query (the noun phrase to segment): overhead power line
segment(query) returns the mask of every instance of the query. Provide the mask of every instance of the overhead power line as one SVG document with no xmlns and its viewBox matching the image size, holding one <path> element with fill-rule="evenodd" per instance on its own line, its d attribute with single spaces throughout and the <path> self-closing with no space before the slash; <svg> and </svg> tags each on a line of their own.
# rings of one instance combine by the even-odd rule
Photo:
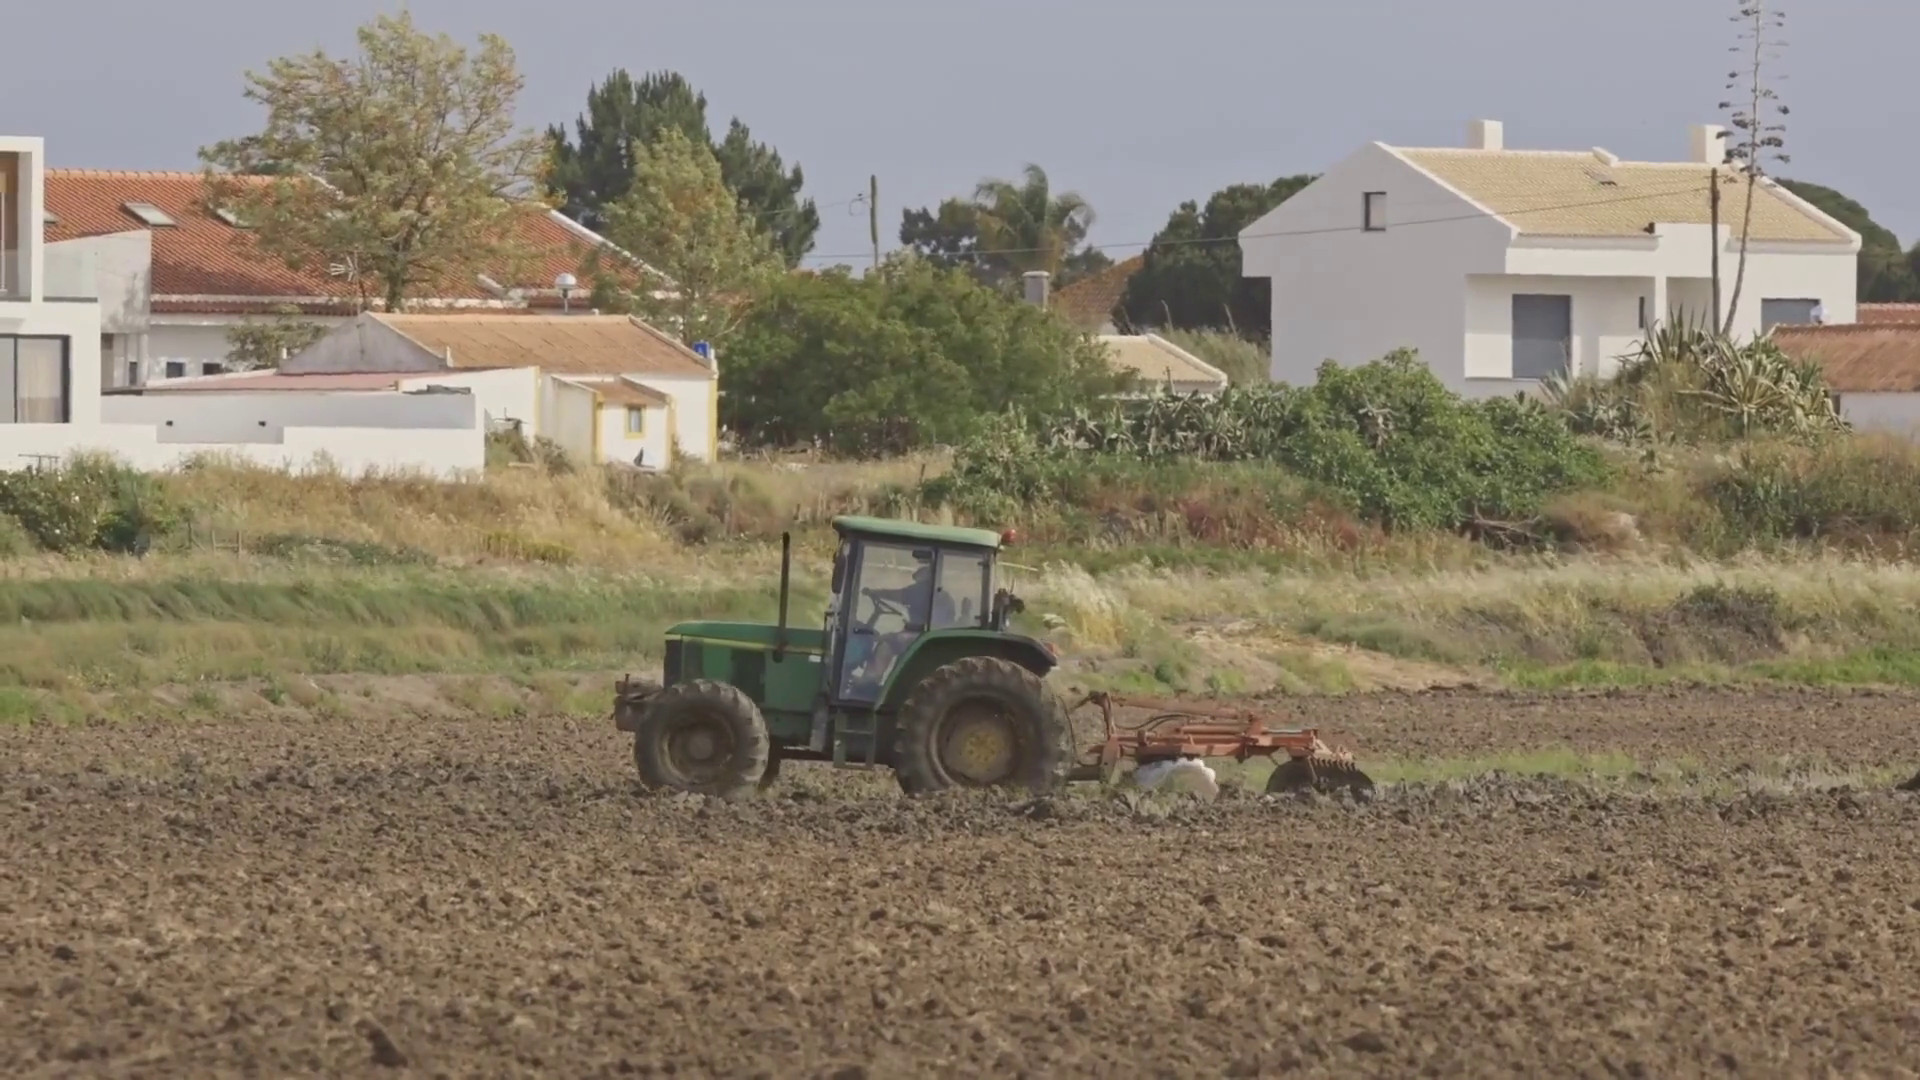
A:
<svg viewBox="0 0 1920 1080">
<path fill-rule="evenodd" d="M 1518 217 L 1531 214 L 1640 201 L 1689 193 L 1708 194 L 1707 185 L 1692 184 L 1682 187 L 1641 192 L 1636 194 L 1529 208 L 1495 213 L 1484 211 L 1392 223 L 1392 229 L 1483 219 Z M 1230 237 L 1203 237 L 1159 240 L 1158 244 L 1164 246 L 1188 246 L 1236 243 L 1240 240 L 1332 234 L 1367 231 L 1364 224 L 1293 230 L 1277 230 Z M 946 258 L 979 258 L 988 256 L 1034 254 L 1052 250 L 1048 248 L 1017 248 L 981 249 L 942 256 Z M 1083 249 L 1107 252 L 1155 247 L 1156 241 L 1090 244 Z M 809 254 L 806 258 L 812 260 L 846 260 L 864 258 L 867 252 L 848 254 Z"/>
</svg>

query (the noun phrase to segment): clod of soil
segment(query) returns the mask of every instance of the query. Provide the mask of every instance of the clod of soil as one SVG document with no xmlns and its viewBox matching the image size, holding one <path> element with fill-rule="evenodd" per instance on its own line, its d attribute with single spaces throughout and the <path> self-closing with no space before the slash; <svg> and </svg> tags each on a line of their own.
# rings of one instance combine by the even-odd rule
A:
<svg viewBox="0 0 1920 1080">
<path fill-rule="evenodd" d="M 1797 788 L 1711 797 L 1507 778 L 1383 790 L 1375 801 L 1267 799 L 1245 793 L 1142 815 L 1115 798 L 901 797 L 881 778 L 790 767 L 773 797 L 732 804 L 638 792 L 627 742 L 602 721 L 386 719 L 193 727 L 161 724 L 0 729 L 0 864 L 20 872 L 0 874 L 0 1059 L 8 1075 L 720 1075 L 825 1076 L 1438 1075 L 1461 1076 L 1912 1074 L 1920 1062 L 1920 862 L 1911 858 L 1920 800 L 1886 790 Z M 1457 694 L 1275 703 L 1375 755 L 1490 754 L 1555 744 L 1657 757 L 1684 750 L 1727 767 L 1823 750 L 1840 766 L 1902 760 L 1912 706 L 1888 698 L 1665 693 L 1557 699 Z"/>
</svg>

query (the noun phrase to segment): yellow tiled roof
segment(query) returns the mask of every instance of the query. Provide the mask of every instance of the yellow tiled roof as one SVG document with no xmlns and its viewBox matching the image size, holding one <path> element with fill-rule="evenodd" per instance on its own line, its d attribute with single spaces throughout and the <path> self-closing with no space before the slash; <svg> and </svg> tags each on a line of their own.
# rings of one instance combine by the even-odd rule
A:
<svg viewBox="0 0 1920 1080">
<path fill-rule="evenodd" d="M 1561 236 L 1629 236 L 1646 233 L 1649 223 L 1710 225 L 1709 166 L 1702 164 L 1611 161 L 1594 152 L 1425 148 L 1394 148 L 1398 154 L 1508 221 L 1524 233 Z M 1756 190 L 1749 236 L 1756 240 L 1836 242 L 1851 238 L 1795 206 L 1764 182 Z M 1738 234 L 1745 201 L 1745 178 L 1734 169 L 1721 169 L 1721 220 Z"/>
<path fill-rule="evenodd" d="M 1110 349 L 1110 361 L 1115 369 L 1136 374 L 1145 389 L 1171 381 L 1179 385 L 1199 384 L 1223 390 L 1229 382 L 1223 373 L 1158 335 L 1142 335 L 1100 335 L 1098 339 Z"/>
</svg>

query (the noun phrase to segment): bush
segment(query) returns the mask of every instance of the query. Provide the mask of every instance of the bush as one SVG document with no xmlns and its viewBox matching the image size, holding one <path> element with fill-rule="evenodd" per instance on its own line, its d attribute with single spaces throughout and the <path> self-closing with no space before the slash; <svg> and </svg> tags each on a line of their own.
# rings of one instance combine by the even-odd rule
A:
<svg viewBox="0 0 1920 1080">
<path fill-rule="evenodd" d="M 79 456 L 65 468 L 39 468 L 0 474 L 0 513 L 12 517 L 39 547 L 54 553 L 88 549 L 143 554 L 153 542 L 176 529 L 182 517 L 178 508 L 154 478 L 102 457 Z"/>
<path fill-rule="evenodd" d="M 1448 391 L 1412 353 L 1404 351 L 1359 368 L 1324 364 L 1313 387 L 1232 388 L 1220 396 L 1160 395 L 1138 404 L 1038 421 L 1016 416 L 1003 419 L 960 447 L 952 471 L 929 486 L 927 496 L 983 516 L 1007 516 L 1014 507 L 1076 500 L 1075 485 L 1100 457 L 1149 462 L 1263 463 L 1282 467 L 1310 494 L 1390 531 L 1445 527 L 1486 535 L 1511 535 L 1537 517 L 1550 496 L 1601 482 L 1609 473 L 1604 459 L 1540 404 L 1519 398 L 1469 402 Z"/>
<path fill-rule="evenodd" d="M 1848 545 L 1895 543 L 1911 547 L 1920 541 L 1920 447 L 1889 440 L 1847 439 L 1811 447 L 1774 443 L 1744 446 L 1701 475 L 1694 485 L 1695 496 L 1719 517 L 1729 533 L 1748 542 L 1827 541 Z"/>
<path fill-rule="evenodd" d="M 1717 443 L 1763 435 L 1816 439 L 1845 430 L 1818 365 L 1788 358 L 1769 337 L 1762 336 L 1741 344 L 1702 323 L 1661 326 L 1632 354 L 1622 358 L 1619 370 L 1609 379 L 1554 380 L 1547 385 L 1549 400 L 1575 431 L 1630 445 Z"/>
</svg>

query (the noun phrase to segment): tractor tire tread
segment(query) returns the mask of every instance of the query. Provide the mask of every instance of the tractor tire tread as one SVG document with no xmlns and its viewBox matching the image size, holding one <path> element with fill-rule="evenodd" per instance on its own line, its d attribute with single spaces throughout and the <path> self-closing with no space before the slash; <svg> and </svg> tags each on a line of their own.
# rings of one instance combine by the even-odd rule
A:
<svg viewBox="0 0 1920 1080">
<path fill-rule="evenodd" d="M 650 695 L 635 735 L 634 757 L 643 787 L 652 790 L 688 790 L 724 798 L 733 798 L 756 790 L 768 772 L 772 749 L 770 735 L 758 706 L 740 688 L 718 680 L 695 679 L 662 688 Z M 728 774 L 718 782 L 690 787 L 673 782 L 670 769 L 656 756 L 661 748 L 651 736 L 657 732 L 658 725 L 679 710 L 702 706 L 716 710 L 724 719 L 737 746 L 744 748 L 731 764 Z"/>
<path fill-rule="evenodd" d="M 996 657 L 967 657 L 936 669 L 913 687 L 898 714 L 895 736 L 895 773 L 902 790 L 912 796 L 957 786 L 938 761 L 933 729 L 959 699 L 984 693 L 1001 699 L 1015 714 L 1024 755 L 1010 783 L 1040 795 L 1063 787 L 1069 727 L 1063 703 L 1033 672 L 1012 661 Z"/>
</svg>

